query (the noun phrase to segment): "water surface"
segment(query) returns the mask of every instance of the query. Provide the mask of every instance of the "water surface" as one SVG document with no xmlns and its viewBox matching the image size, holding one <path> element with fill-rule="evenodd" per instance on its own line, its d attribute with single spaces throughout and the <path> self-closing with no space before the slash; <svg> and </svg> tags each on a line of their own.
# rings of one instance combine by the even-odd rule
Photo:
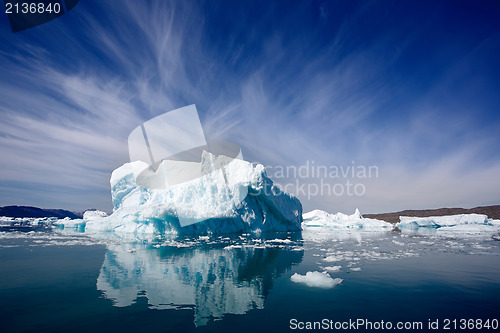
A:
<svg viewBox="0 0 500 333">
<path fill-rule="evenodd" d="M 340 322 L 359 319 L 390 322 L 423 322 L 448 319 L 498 319 L 500 306 L 500 242 L 489 239 L 448 238 L 387 232 L 371 234 L 310 232 L 256 235 L 240 235 L 178 239 L 158 239 L 150 242 L 111 235 L 91 237 L 79 233 L 54 231 L 49 233 L 1 233 L 0 238 L 0 302 L 2 332 L 51 331 L 100 331 L 203 332 L 207 331 L 228 332 L 273 332 L 290 331 L 290 321 L 311 322 L 327 319 Z M 290 278 L 294 273 L 305 274 L 309 271 L 322 271 L 330 268 L 330 277 L 344 279 L 341 284 L 329 289 L 315 288 L 292 282 Z"/>
</svg>

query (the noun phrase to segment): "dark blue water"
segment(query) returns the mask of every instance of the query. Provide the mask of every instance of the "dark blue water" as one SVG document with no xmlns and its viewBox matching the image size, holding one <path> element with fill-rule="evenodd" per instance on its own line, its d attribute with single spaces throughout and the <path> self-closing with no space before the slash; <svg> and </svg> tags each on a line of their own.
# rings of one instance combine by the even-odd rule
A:
<svg viewBox="0 0 500 333">
<path fill-rule="evenodd" d="M 407 332 L 473 332 L 482 330 L 443 330 L 444 319 L 498 320 L 500 316 L 500 241 L 486 240 L 415 237 L 391 233 L 372 235 L 327 236 L 287 234 L 267 235 L 262 239 L 248 235 L 180 240 L 161 239 L 154 242 L 89 238 L 80 234 L 60 234 L 54 233 L 2 233 L 0 240 L 0 332 L 108 332 L 112 331 L 131 332 L 279 332 L 290 331 L 290 321 L 305 323 L 326 320 L 339 323 L 360 319 L 374 323 L 422 322 L 422 329 L 403 330 Z M 309 271 L 320 271 L 331 266 L 342 266 L 336 271 L 329 271 L 330 276 L 344 279 L 342 283 L 331 288 L 318 288 L 292 282 L 290 278 L 294 273 L 305 274 Z M 360 328 L 356 330 L 331 330 L 355 332 L 385 331 Z M 429 320 L 439 324 L 439 330 L 428 330 Z"/>
</svg>

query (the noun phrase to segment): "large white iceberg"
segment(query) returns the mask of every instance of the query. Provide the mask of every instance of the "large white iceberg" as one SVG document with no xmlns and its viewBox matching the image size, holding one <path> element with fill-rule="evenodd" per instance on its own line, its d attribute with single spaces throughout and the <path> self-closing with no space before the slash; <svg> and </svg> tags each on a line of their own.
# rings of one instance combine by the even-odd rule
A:
<svg viewBox="0 0 500 333">
<path fill-rule="evenodd" d="M 224 166 L 223 177 L 215 173 L 199 178 L 191 180 L 163 189 L 154 189 L 137 186 L 137 178 L 149 165 L 141 161 L 127 163 L 113 171 L 110 181 L 114 210 L 111 216 L 97 216 L 93 213 L 90 219 L 84 218 L 86 225 L 86 232 L 101 231 L 110 231 L 141 234 L 195 234 L 245 232 L 294 231 L 301 229 L 302 215 L 302 206 L 298 199 L 280 190 L 267 176 L 263 165 L 254 165 L 243 160 L 235 159 Z M 209 169 L 217 157 L 204 151 L 199 164 L 192 163 L 187 167 Z M 169 161 L 164 160 L 158 167 L 157 175 L 162 170 L 170 168 Z M 180 220 L 197 222 L 188 225 L 180 223 Z"/>
<path fill-rule="evenodd" d="M 316 210 L 303 214 L 303 220 L 302 227 L 306 229 L 322 228 L 348 230 L 364 230 L 368 231 L 381 230 L 393 230 L 393 225 L 387 222 L 381 220 L 366 218 L 363 217 L 357 208 L 353 215 L 348 215 L 341 213 L 331 214 L 321 210 Z"/>
</svg>

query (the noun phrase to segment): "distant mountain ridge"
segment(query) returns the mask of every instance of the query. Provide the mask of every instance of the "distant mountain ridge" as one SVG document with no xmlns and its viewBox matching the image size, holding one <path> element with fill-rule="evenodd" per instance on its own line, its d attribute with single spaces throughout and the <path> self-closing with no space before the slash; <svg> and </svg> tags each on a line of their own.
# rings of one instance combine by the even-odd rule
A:
<svg viewBox="0 0 500 333">
<path fill-rule="evenodd" d="M 56 217 L 60 219 L 67 217 L 74 219 L 81 219 L 83 215 L 62 209 L 44 209 L 36 207 L 28 206 L 5 206 L 0 208 L 0 216 L 12 217 L 15 218 L 30 217 L 34 218 L 45 217 Z"/>
<path fill-rule="evenodd" d="M 415 210 L 405 210 L 397 212 L 374 214 L 363 214 L 364 217 L 369 218 L 373 218 L 383 220 L 387 222 L 394 223 L 399 222 L 399 216 L 423 217 L 438 216 L 450 215 L 465 214 L 470 214 L 474 213 L 487 215 L 490 219 L 500 219 L 500 205 L 493 205 L 491 206 L 482 206 L 468 209 L 460 208 L 441 208 L 437 209 Z"/>
</svg>

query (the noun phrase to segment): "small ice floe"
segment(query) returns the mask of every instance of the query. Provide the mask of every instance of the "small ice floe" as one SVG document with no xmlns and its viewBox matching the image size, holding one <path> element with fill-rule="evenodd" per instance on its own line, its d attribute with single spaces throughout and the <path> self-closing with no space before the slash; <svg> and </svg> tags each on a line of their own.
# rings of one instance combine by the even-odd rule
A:
<svg viewBox="0 0 500 333">
<path fill-rule="evenodd" d="M 231 245 L 224 247 L 225 250 L 240 249 L 244 247 L 241 245 Z"/>
<path fill-rule="evenodd" d="M 297 273 L 291 276 L 291 281 L 297 283 L 305 284 L 309 287 L 326 288 L 331 288 L 339 284 L 343 281 L 341 278 L 333 278 L 327 273 L 315 271 L 311 272 L 307 272 L 304 276 Z"/>
<path fill-rule="evenodd" d="M 329 262 L 335 262 L 344 260 L 344 257 L 343 256 L 339 256 L 332 255 L 330 256 L 326 257 L 322 260 L 324 261 Z"/>
<path fill-rule="evenodd" d="M 343 266 L 337 265 L 336 266 L 332 266 L 324 267 L 324 270 L 331 272 L 339 271 L 342 267 Z"/>
<path fill-rule="evenodd" d="M 16 231 L 12 232 L 0 232 L 0 239 L 23 239 L 31 244 L 27 245 L 31 247 L 38 246 L 90 246 L 104 244 L 101 240 L 96 239 L 92 239 L 80 233 L 74 234 L 63 234 L 52 232 L 39 232 L 31 231 L 27 232 Z"/>
<path fill-rule="evenodd" d="M 196 244 L 195 242 L 184 240 L 186 241 L 177 241 L 172 239 L 168 239 L 161 243 L 161 246 L 168 247 L 182 248 L 191 247 L 195 245 Z"/>
<path fill-rule="evenodd" d="M 484 250 L 491 249 L 494 247 L 480 244 L 472 244 L 471 246 L 476 249 Z"/>
<path fill-rule="evenodd" d="M 275 238 L 277 239 L 268 240 L 264 242 L 269 243 L 277 243 L 288 244 L 293 242 L 289 239 L 281 239 Z"/>
</svg>

